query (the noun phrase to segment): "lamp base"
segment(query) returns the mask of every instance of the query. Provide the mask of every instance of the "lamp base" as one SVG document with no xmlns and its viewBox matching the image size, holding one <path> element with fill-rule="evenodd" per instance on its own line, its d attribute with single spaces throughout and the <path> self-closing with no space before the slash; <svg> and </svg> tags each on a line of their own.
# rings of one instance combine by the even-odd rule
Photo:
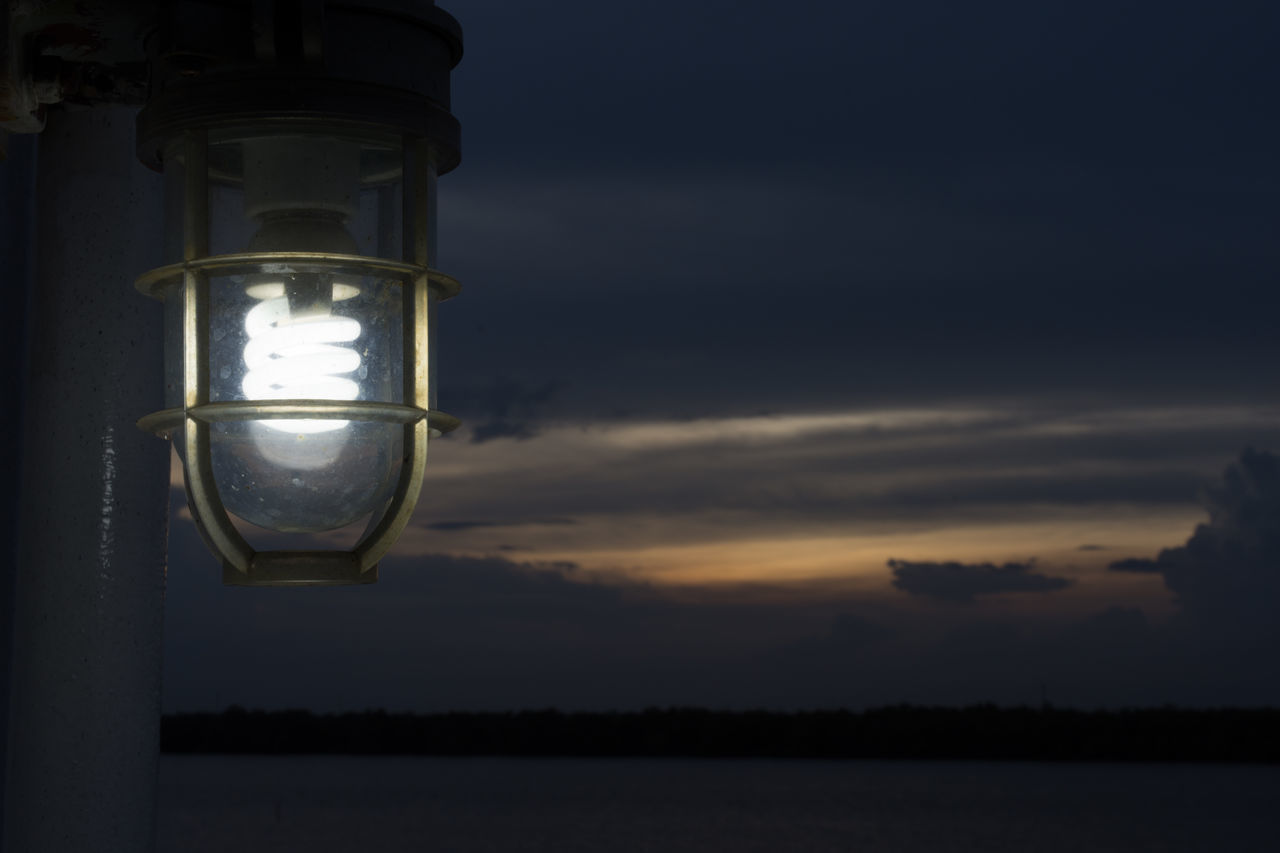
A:
<svg viewBox="0 0 1280 853">
<path fill-rule="evenodd" d="M 324 586 L 366 584 L 375 583 L 378 577 L 377 564 L 361 571 L 358 555 L 348 552 L 304 551 L 265 551 L 254 554 L 247 573 L 229 564 L 223 564 L 223 584 L 230 586 Z"/>
</svg>

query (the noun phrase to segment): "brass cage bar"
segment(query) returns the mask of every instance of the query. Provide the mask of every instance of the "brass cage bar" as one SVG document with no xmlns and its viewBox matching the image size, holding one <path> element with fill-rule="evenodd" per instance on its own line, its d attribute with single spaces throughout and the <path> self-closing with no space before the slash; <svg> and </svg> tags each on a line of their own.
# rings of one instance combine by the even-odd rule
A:
<svg viewBox="0 0 1280 853">
<path fill-rule="evenodd" d="M 427 219 L 430 200 L 428 174 L 430 152 L 426 140 L 414 140 L 406 137 L 402 146 L 405 203 L 407 208 L 403 220 L 402 250 L 419 273 L 402 290 L 402 332 L 406 369 L 403 374 L 405 400 L 410 405 L 426 409 L 429 398 L 429 295 Z M 363 571 L 372 570 L 406 527 L 416 506 L 425 472 L 429 438 L 428 423 L 422 420 L 404 426 L 404 445 L 409 451 L 402 464 L 399 481 L 387 510 L 356 547 Z"/>
<path fill-rule="evenodd" d="M 184 278 L 185 273 L 196 271 L 225 275 L 292 272 L 338 272 L 352 274 L 384 275 L 388 278 L 405 282 L 425 273 L 442 301 L 451 298 L 460 291 L 461 285 L 455 278 L 428 266 L 358 255 L 290 252 L 254 252 L 190 258 L 184 262 L 154 269 L 138 277 L 134 285 L 144 295 L 163 300 L 165 287 Z"/>
<path fill-rule="evenodd" d="M 247 573 L 254 551 L 232 524 L 218 493 L 213 472 L 209 425 L 188 415 L 185 419 L 184 440 L 184 477 L 190 508 L 198 529 L 208 545 L 219 555 L 224 565 Z M 205 270 L 184 265 L 183 276 L 184 404 L 189 412 L 209 403 L 210 331 L 209 327 L 210 283 Z M 207 253 L 209 243 L 208 136 L 205 130 L 191 130 L 185 136 L 185 191 L 183 217 L 184 257 L 188 264 Z"/>
<path fill-rule="evenodd" d="M 443 412 L 396 404 L 364 401 L 300 400 L 276 400 L 272 401 L 230 401 L 209 403 L 189 409 L 173 408 L 152 413 L 138 420 L 137 425 L 145 431 L 166 437 L 182 425 L 187 417 L 207 423 L 284 418 L 335 419 L 410 424 L 426 418 L 431 437 L 438 437 L 455 429 L 460 425 L 458 419 Z"/>
</svg>

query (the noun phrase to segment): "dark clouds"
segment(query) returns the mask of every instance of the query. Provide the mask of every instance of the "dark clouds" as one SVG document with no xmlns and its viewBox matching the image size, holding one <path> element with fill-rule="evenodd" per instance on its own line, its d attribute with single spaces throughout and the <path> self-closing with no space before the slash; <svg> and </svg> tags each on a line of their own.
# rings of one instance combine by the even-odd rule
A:
<svg viewBox="0 0 1280 853">
<path fill-rule="evenodd" d="M 1010 693 L 1011 679 L 991 673 L 993 656 L 969 658 L 961 667 L 937 657 L 939 648 L 987 650 L 988 633 L 968 634 L 964 644 L 944 644 L 948 622 L 836 594 L 826 601 L 800 600 L 793 603 L 710 594 L 679 601 L 643 584 L 593 582 L 574 568 L 553 564 L 431 555 L 414 560 L 386 559 L 377 585 L 357 588 L 253 590 L 220 587 L 210 560 L 186 559 L 199 547 L 188 524 L 175 529 L 168 595 L 165 707 L 170 710 L 210 708 L 235 703 L 251 707 L 309 707 L 322 710 L 380 707 L 395 709 L 638 708 L 654 705 L 791 708 L 887 704 L 899 701 L 1031 700 L 1022 679 Z M 971 685 L 956 682 L 959 672 L 974 677 Z M 995 683 L 999 692 L 981 694 Z"/>
<path fill-rule="evenodd" d="M 556 707 L 579 708 L 643 707 L 650 704 L 748 705 L 775 698 L 772 667 L 763 672 L 752 662 L 757 652 L 808 631 L 810 614 L 762 605 L 719 606 L 676 603 L 641 584 L 595 583 L 572 565 L 436 555 L 383 561 L 377 585 L 357 588 L 250 590 L 219 587 L 217 571 L 203 554 L 189 525 L 175 526 L 169 577 L 165 698 L 166 708 L 204 708 L 235 702 L 248 706 L 334 708 L 384 707 L 418 709 Z"/>
<path fill-rule="evenodd" d="M 1139 573 L 1161 573 L 1160 564 L 1155 560 L 1143 558 L 1125 558 L 1110 563 L 1108 567 L 1111 571 Z"/>
<path fill-rule="evenodd" d="M 576 524 L 575 520 L 570 518 L 541 518 L 543 519 L 520 520 L 501 522 L 486 520 L 447 520 L 424 523 L 420 526 L 426 529 L 441 532 L 453 532 L 480 529 L 530 525 L 543 526 L 562 526 Z"/>
<path fill-rule="evenodd" d="M 468 30 L 468 57 L 459 70 L 456 103 L 467 133 L 467 162 L 442 183 L 443 255 L 469 288 L 442 312 L 443 397 L 504 374 L 532 389 L 552 380 L 565 383 L 546 411 L 550 417 L 705 415 L 772 409 L 823 409 L 891 400 L 947 398 L 1243 399 L 1280 379 L 1280 352 L 1269 320 L 1280 253 L 1270 235 L 1280 170 L 1270 152 L 1280 145 L 1280 119 L 1266 106 L 1280 79 L 1266 35 L 1278 24 L 1272 4 L 1019 3 L 842 4 L 816 0 L 776 6 L 703 0 L 682 5 L 678 23 L 640 7 L 580 3 L 491 14 L 455 8 Z M 499 418 L 479 432 L 501 434 L 519 421 Z"/>
<path fill-rule="evenodd" d="M 1112 147 L 1136 135 L 1165 144 L 1143 153 L 1154 158 L 1222 132 L 1271 129 L 1274 119 L 1250 109 L 1249 87 L 1278 81 L 1266 36 L 1278 23 L 1274 7 L 1259 0 L 1230 0 L 1214 6 L 1174 1 L 1155 8 L 1142 0 L 1019 3 L 1014 0 L 982 0 L 960 9 L 944 0 L 843 4 L 822 0 L 796 0 L 783 8 L 755 1 L 690 0 L 675 20 L 639 6 L 606 6 L 581 0 L 549 8 L 506 4 L 498 15 L 456 0 L 452 8 L 468 28 L 468 58 L 459 71 L 458 109 L 472 125 L 503 121 L 564 130 L 564 135 L 519 133 L 468 142 L 486 156 L 503 143 L 523 146 L 545 159 L 599 158 L 601 148 L 615 147 L 629 159 L 646 155 L 668 164 L 697 154 L 741 161 L 798 157 L 918 157 L 924 151 L 1010 153 L 1054 145 L 1065 150 Z M 1195 115 L 1208 110 L 1218 119 L 1216 128 L 1197 127 Z M 751 126 L 766 144 L 757 149 L 746 143 Z M 741 131 L 743 144 L 709 146 Z M 474 86 L 498 97 L 465 97 Z M 538 68 L 538 74 L 512 75 L 511 68 Z M 565 137 L 578 141 L 581 151 L 563 144 Z M 611 99 L 630 109 L 610 109 Z"/>
<path fill-rule="evenodd" d="M 1280 439 L 1280 408 L 1243 411 L 1189 407 L 1173 410 L 1067 411 L 1013 406 L 989 409 L 846 412 L 812 417 L 783 414 L 740 419 L 557 424 L 529 442 L 445 443 L 435 453 L 421 504 L 424 522 L 481 519 L 514 524 L 549 516 L 578 520 L 569 537 L 583 536 L 595 521 L 659 514 L 681 524 L 696 524 L 708 513 L 734 513 L 751 534 L 787 526 L 854 532 L 890 523 L 1006 522 L 1088 512 L 1106 504 L 1111 518 L 1137 514 L 1179 513 L 1191 519 L 1198 489 L 1211 480 L 1222 459 L 1250 439 Z M 1093 529 L 1081 537 L 1124 536 Z M 1046 553 L 1035 546 L 1019 553 Z M 982 558 L 1015 556 L 1003 551 Z M 509 544 L 535 544 L 509 537 Z"/>
<path fill-rule="evenodd" d="M 893 636 L 893 630 L 878 622 L 853 613 L 839 613 L 834 617 L 831 629 L 831 639 L 840 644 L 846 644 L 852 648 L 858 648 L 885 640 Z"/>
<path fill-rule="evenodd" d="M 454 390 L 450 397 L 450 404 L 457 415 L 468 421 L 470 440 L 477 444 L 497 438 L 528 439 L 538 434 L 544 412 L 557 394 L 558 386 L 554 381 L 545 381 L 529 386 L 505 376 L 500 376 L 481 385 Z"/>
<path fill-rule="evenodd" d="M 1205 490 L 1202 499 L 1209 516 L 1208 522 L 1198 525 L 1184 545 L 1162 550 L 1155 559 L 1129 558 L 1110 563 L 1111 571 L 1159 573 L 1187 617 L 1217 631 L 1259 629 L 1280 638 L 1275 612 L 1280 608 L 1280 458 L 1269 452 L 1248 449 L 1224 471 L 1221 483 Z"/>
<path fill-rule="evenodd" d="M 908 593 L 953 602 L 971 603 L 978 596 L 1006 593 L 1047 592 L 1067 588 L 1072 582 L 1066 578 L 1049 576 L 1035 572 L 1033 563 L 979 564 L 965 564 L 957 562 L 914 562 L 892 559 L 887 562 L 893 573 L 893 586 Z"/>
<path fill-rule="evenodd" d="M 558 561 L 527 561 L 432 554 L 384 559 L 379 583 L 371 587 L 281 590 L 225 588 L 189 522 L 173 524 L 167 601 L 166 708 L 197 709 L 229 704 L 333 710 L 376 706 L 430 710 L 527 707 L 636 708 L 656 704 L 789 708 L 924 703 L 1035 703 L 1043 697 L 1064 705 L 1251 704 L 1280 702 L 1273 631 L 1230 632 L 1229 620 L 1274 622 L 1274 583 L 1265 573 L 1270 547 L 1244 547 L 1244 563 L 1224 564 L 1209 556 L 1197 568 L 1208 577 L 1240 577 L 1208 610 L 1184 590 L 1178 620 L 1154 623 L 1137 606 L 1114 604 L 1070 616 L 1046 606 L 1069 594 L 1061 572 L 1032 565 L 893 561 L 884 577 L 912 594 L 894 599 L 835 584 L 803 590 L 780 582 L 770 586 L 671 591 Z M 1239 543 L 1271 541 L 1268 501 L 1275 500 L 1274 457 L 1248 453 L 1222 487 L 1213 492 L 1215 554 L 1237 554 L 1224 535 Z M 1012 604 L 1046 602 L 1024 613 Z M 1215 620 L 1182 617 L 1213 611 Z"/>
</svg>

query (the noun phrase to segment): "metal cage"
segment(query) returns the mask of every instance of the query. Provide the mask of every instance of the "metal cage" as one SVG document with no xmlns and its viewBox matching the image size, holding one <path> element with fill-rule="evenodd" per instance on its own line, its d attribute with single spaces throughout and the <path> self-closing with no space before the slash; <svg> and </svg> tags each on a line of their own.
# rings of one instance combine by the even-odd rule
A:
<svg viewBox="0 0 1280 853">
<path fill-rule="evenodd" d="M 142 274 L 135 286 L 151 298 L 181 300 L 181 403 L 139 419 L 140 428 L 179 441 L 190 511 L 203 538 L 222 563 L 224 583 L 235 585 L 295 585 L 375 582 L 378 563 L 407 525 L 420 493 L 429 439 L 457 427 L 458 420 L 433 408 L 432 332 L 437 304 L 458 293 L 458 282 L 431 267 L 435 179 L 459 161 L 458 126 L 448 109 L 448 75 L 461 56 L 461 31 L 451 17 L 433 6 L 384 1 L 355 5 L 307 0 L 297 6 L 301 16 L 284 27 L 278 14 L 261 11 L 273 4 L 255 0 L 253 39 L 246 42 L 235 2 L 217 6 L 229 22 L 225 33 L 191 30 L 177 7 L 165 40 L 152 46 L 153 92 L 139 119 L 139 155 L 153 167 L 164 167 L 165 151 L 177 152 L 182 164 L 181 260 Z M 373 276 L 400 289 L 403 400 L 214 399 L 211 393 L 211 277 L 246 276 L 284 273 Z M 304 251 L 256 251 L 210 254 L 211 134 L 246 125 L 306 133 L 339 127 L 398 139 L 401 214 L 400 259 L 359 254 Z M 300 418 L 402 425 L 403 453 L 393 491 L 353 548 L 347 551 L 255 551 L 233 522 L 214 476 L 211 428 L 224 423 Z M 404 45 L 397 62 L 355 51 L 330 49 L 346 40 L 373 39 Z M 329 7 L 343 17 L 339 26 L 323 22 Z"/>
<path fill-rule="evenodd" d="M 427 267 L 426 244 L 412 230 L 425 219 L 429 192 L 423 160 L 430 153 L 422 140 L 407 140 L 404 146 L 404 174 L 419 176 L 405 198 L 416 214 L 404 218 L 406 230 L 402 244 L 416 256 L 403 262 L 353 255 L 266 252 L 208 255 L 207 188 L 207 133 L 190 130 L 185 136 L 184 262 L 148 271 L 137 280 L 136 287 L 146 295 L 163 299 L 167 285 L 182 282 L 183 406 L 155 412 L 139 419 L 139 427 L 165 437 L 182 433 L 185 484 L 192 516 L 204 539 L 224 565 L 224 583 L 239 585 L 338 584 L 376 581 L 378 562 L 404 530 L 416 504 L 423 478 L 429 438 L 451 430 L 459 424 L 452 416 L 430 409 L 430 331 L 436 303 L 455 295 L 460 287 L 454 278 Z M 403 312 L 405 402 L 309 400 L 210 401 L 210 371 L 209 274 L 246 274 L 283 270 L 381 275 L 400 284 Z M 214 480 L 211 461 L 210 425 L 217 422 L 295 418 L 301 415 L 317 419 L 340 419 L 403 424 L 406 453 L 392 499 L 351 551 L 255 551 L 232 523 Z"/>
</svg>

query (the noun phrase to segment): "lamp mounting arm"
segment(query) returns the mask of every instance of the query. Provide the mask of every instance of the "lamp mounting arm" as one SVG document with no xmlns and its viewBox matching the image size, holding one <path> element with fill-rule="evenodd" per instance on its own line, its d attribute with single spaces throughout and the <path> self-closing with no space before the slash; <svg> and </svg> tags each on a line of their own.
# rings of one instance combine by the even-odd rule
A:
<svg viewBox="0 0 1280 853">
<path fill-rule="evenodd" d="M 12 133 L 37 133 L 44 128 L 47 106 L 62 103 L 90 106 L 102 103 L 144 104 L 148 72 L 143 39 L 156 20 L 158 3 L 148 0 L 11 0 L 0 15 L 0 130 Z"/>
</svg>

